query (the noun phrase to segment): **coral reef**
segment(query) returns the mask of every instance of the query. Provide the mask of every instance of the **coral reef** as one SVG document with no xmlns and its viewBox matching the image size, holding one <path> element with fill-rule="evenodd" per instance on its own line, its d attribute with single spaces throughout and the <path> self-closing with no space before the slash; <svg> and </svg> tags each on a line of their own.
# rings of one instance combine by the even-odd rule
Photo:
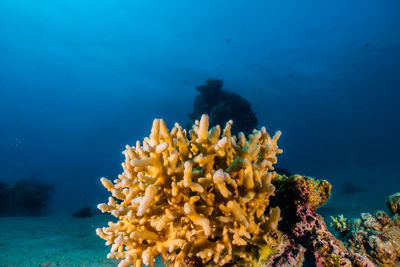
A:
<svg viewBox="0 0 400 267">
<path fill-rule="evenodd" d="M 298 175 L 294 175 L 290 177 L 277 176 L 272 182 L 276 187 L 276 193 L 270 204 L 279 206 L 281 209 L 282 220 L 278 228 L 286 234 L 292 239 L 313 254 L 316 267 L 331 266 L 373 266 L 369 260 L 361 255 L 347 250 L 344 245 L 329 232 L 322 217 L 313 210 L 322 205 L 328 200 L 332 186 L 325 180 L 316 180 L 309 177 Z"/>
<path fill-rule="evenodd" d="M 41 214 L 46 208 L 50 199 L 50 194 L 54 189 L 52 185 L 47 183 L 43 183 L 33 176 L 31 178 L 18 181 L 10 188 L 7 183 L 0 183 L 0 216 L 36 216 Z"/>
<path fill-rule="evenodd" d="M 389 196 L 386 202 L 386 204 L 388 208 L 392 215 L 400 215 L 400 193 L 396 193 L 390 196 Z"/>
<path fill-rule="evenodd" d="M 107 203 L 99 204 L 98 208 L 103 212 L 108 212 L 119 219 L 117 223 L 110 222 L 107 227 L 97 229 L 97 234 L 107 241 L 106 245 L 112 245 L 108 258 L 122 259 L 120 266 L 141 266 L 142 263 L 153 266 L 156 256 L 160 255 L 164 263 L 180 266 L 186 261 L 192 266 L 200 262 L 212 266 L 219 266 L 229 263 L 239 266 L 260 265 L 268 262 L 270 258 L 288 248 L 286 238 L 277 228 L 280 218 L 280 208 L 269 206 L 269 199 L 274 193 L 275 189 L 271 182 L 277 175 L 271 166 L 277 162 L 276 155 L 282 153 L 277 144 L 280 132 L 271 137 L 264 128 L 252 131 L 247 140 L 243 132 L 236 137 L 231 134 L 232 121 L 228 122 L 222 132 L 219 125 L 209 129 L 209 119 L 207 115 L 202 115 L 201 120 L 196 122 L 188 133 L 177 124 L 170 132 L 162 119 L 154 120 L 149 139 L 145 138 L 142 144 L 138 141 L 134 147 L 126 146 L 125 161 L 122 165 L 124 172 L 113 182 L 105 178 L 101 179 L 102 185 L 113 194 Z M 267 214 L 263 213 L 269 207 Z"/>
<path fill-rule="evenodd" d="M 194 107 L 193 111 L 190 115 L 190 122 L 187 127 L 190 128 L 194 121 L 199 118 L 203 114 L 209 114 L 210 120 L 210 125 L 214 126 L 217 125 L 223 125 L 227 120 L 232 120 L 236 123 L 232 127 L 231 132 L 236 135 L 240 130 L 246 134 L 251 133 L 257 126 L 258 122 L 257 118 L 252 110 L 251 105 L 246 99 L 239 95 L 222 89 L 224 81 L 215 79 L 210 79 L 205 83 L 207 84 L 196 87 L 196 90 L 201 93 L 195 97 L 194 103 Z"/>
<path fill-rule="evenodd" d="M 127 146 L 124 152 L 125 160 L 122 165 L 124 171 L 113 181 L 101 177 L 101 182 L 112 195 L 107 203 L 99 204 L 98 208 L 103 212 L 110 213 L 117 218 L 118 222 L 109 222 L 108 227 L 99 228 L 95 232 L 112 247 L 108 257 L 121 260 L 119 266 L 130 266 L 153 265 L 158 255 L 164 263 L 175 266 L 240 266 L 253 267 L 276 266 L 302 266 L 304 261 L 311 260 L 314 266 L 351 266 L 368 267 L 377 265 L 388 266 L 398 257 L 400 242 L 388 243 L 389 235 L 400 236 L 397 229 L 400 195 L 394 194 L 387 202 L 393 217 L 382 214 L 367 217 L 354 223 L 342 217 L 335 220 L 336 226 L 346 243 L 337 239 L 329 232 L 323 219 L 315 210 L 330 198 L 331 186 L 328 181 L 300 175 L 293 175 L 282 169 L 275 171 L 273 165 L 277 163 L 277 155 L 283 152 L 277 147 L 280 131 L 271 137 L 264 128 L 252 132 L 248 137 L 241 133 L 237 136 L 231 135 L 232 121 L 228 121 L 223 132 L 219 125 L 211 128 L 208 116 L 202 115 L 201 120 L 194 123 L 191 130 L 187 133 L 178 123 L 170 132 L 162 119 L 154 120 L 150 136 L 132 146 Z M 373 234 L 350 236 L 354 227 L 364 232 L 377 231 Z"/>
<path fill-rule="evenodd" d="M 398 222 L 399 210 L 399 198 L 400 194 L 396 193 L 388 198 L 387 205 L 393 217 L 391 217 L 383 211 L 378 211 L 373 214 L 367 213 L 362 213 L 360 218 L 348 219 L 341 215 L 336 218 L 332 217 L 332 225 L 338 233 L 340 237 L 344 242 L 349 251 L 353 251 L 366 257 L 367 257 L 378 266 L 400 266 L 400 230 Z"/>
</svg>

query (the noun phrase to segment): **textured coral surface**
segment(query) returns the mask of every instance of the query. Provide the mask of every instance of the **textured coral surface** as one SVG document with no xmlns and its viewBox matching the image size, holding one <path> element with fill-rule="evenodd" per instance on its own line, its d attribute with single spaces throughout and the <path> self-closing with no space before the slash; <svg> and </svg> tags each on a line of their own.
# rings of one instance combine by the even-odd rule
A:
<svg viewBox="0 0 400 267">
<path fill-rule="evenodd" d="M 280 214 L 280 208 L 270 208 L 268 214 L 263 213 L 269 205 L 269 197 L 274 194 L 275 189 L 271 182 L 275 175 L 272 165 L 277 162 L 276 155 L 283 152 L 277 146 L 280 131 L 271 137 L 264 128 L 255 131 L 246 138 L 242 132 L 237 137 L 231 135 L 232 120 L 228 122 L 222 133 L 219 126 L 209 129 L 208 115 L 203 115 L 188 133 L 177 124 L 170 132 L 162 119 L 154 120 L 150 137 L 132 147 L 127 145 L 124 154 L 126 159 L 122 166 L 125 171 L 113 182 L 102 177 L 101 182 L 112 194 L 108 202 L 97 206 L 104 212 L 109 212 L 120 220 L 116 223 L 110 222 L 108 226 L 97 230 L 97 234 L 112 246 L 108 258 L 122 259 L 120 266 L 133 265 L 137 266 L 153 264 L 159 254 L 163 261 L 179 266 L 186 261 L 195 261 L 194 257 L 200 258 L 202 263 L 219 266 L 232 262 L 241 262 L 246 265 L 268 260 L 284 244 L 281 233 L 277 230 Z"/>
<path fill-rule="evenodd" d="M 378 266 L 400 266 L 400 230 L 398 222 L 400 193 L 396 193 L 396 194 L 389 196 L 386 203 L 392 215 L 392 217 L 382 211 L 378 211 L 373 214 L 369 213 L 362 213 L 360 218 L 348 219 L 341 215 L 336 218 L 332 217 L 332 224 L 349 250 L 354 251 L 369 258 Z"/>
<path fill-rule="evenodd" d="M 117 222 L 109 222 L 107 227 L 97 229 L 97 233 L 111 248 L 108 258 L 120 260 L 119 266 L 153 265 L 156 257 L 160 256 L 163 262 L 170 265 L 199 267 L 204 266 L 302 266 L 304 261 L 318 267 L 331 266 L 397 266 L 400 253 L 399 208 L 400 194 L 394 194 L 387 201 L 392 217 L 383 212 L 362 215 L 360 219 L 349 220 L 341 216 L 334 219 L 334 224 L 344 243 L 329 232 L 323 219 L 315 210 L 330 198 L 331 185 L 326 181 L 296 174 L 289 177 L 277 174 L 272 166 L 278 161 L 276 155 L 283 152 L 277 147 L 280 131 L 271 137 L 264 128 L 254 131 L 246 138 L 242 132 L 236 137 L 231 134 L 232 121 L 228 122 L 222 132 L 220 126 L 210 128 L 208 116 L 204 114 L 188 133 L 177 124 L 170 131 L 161 119 L 154 120 L 150 136 L 132 146 L 126 146 L 123 171 L 114 182 L 102 177 L 101 182 L 112 195 L 107 203 L 97 205 L 101 211 L 110 213 L 117 218 Z"/>
<path fill-rule="evenodd" d="M 329 197 L 331 186 L 326 180 L 316 180 L 309 177 L 298 175 L 294 175 L 290 177 L 277 177 L 273 182 L 276 187 L 276 194 L 273 200 L 273 204 L 281 207 L 283 220 L 280 225 L 280 229 L 297 243 L 303 246 L 313 254 L 313 261 L 315 265 L 319 267 L 330 266 L 373 266 L 372 262 L 359 254 L 348 251 L 342 242 L 336 239 L 328 230 L 322 217 L 313 210 L 325 203 Z"/>
</svg>

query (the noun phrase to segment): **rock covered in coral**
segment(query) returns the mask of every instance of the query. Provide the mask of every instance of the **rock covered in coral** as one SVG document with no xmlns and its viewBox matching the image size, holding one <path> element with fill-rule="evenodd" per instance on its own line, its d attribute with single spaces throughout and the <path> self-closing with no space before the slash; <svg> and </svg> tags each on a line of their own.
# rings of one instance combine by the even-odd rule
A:
<svg viewBox="0 0 400 267">
<path fill-rule="evenodd" d="M 337 240 L 328 230 L 322 217 L 313 210 L 317 208 L 326 202 L 330 195 L 331 185 L 325 180 L 316 180 L 312 178 L 299 175 L 295 175 L 290 177 L 278 177 L 272 181 L 276 188 L 276 192 L 275 196 L 272 200 L 273 205 L 279 206 L 282 211 L 282 221 L 279 226 L 280 229 L 297 243 L 301 245 L 306 249 L 313 254 L 315 265 L 319 267 L 328 266 L 373 266 L 369 260 L 361 255 L 348 251 L 341 241 Z"/>
<path fill-rule="evenodd" d="M 226 121 L 233 120 L 235 123 L 231 130 L 234 135 L 241 131 L 247 134 L 251 133 L 257 126 L 258 122 L 257 118 L 251 107 L 251 104 L 246 99 L 239 95 L 222 89 L 224 81 L 216 79 L 208 79 L 205 85 L 198 86 L 196 90 L 201 93 L 195 97 L 194 103 L 194 107 L 193 111 L 190 115 L 190 125 L 203 114 L 209 114 L 210 119 L 210 123 L 212 126 L 219 125 L 223 125 Z"/>
<path fill-rule="evenodd" d="M 393 221 L 396 226 L 400 227 L 400 193 L 396 193 L 388 197 L 387 201 L 386 199 L 386 204 L 389 210 L 392 215 L 392 217 L 391 217 Z"/>
<path fill-rule="evenodd" d="M 389 196 L 386 202 L 386 204 L 388 208 L 391 213 L 391 214 L 395 215 L 396 214 L 400 215 L 400 193 L 396 193 L 390 196 Z"/>
<path fill-rule="evenodd" d="M 344 242 L 346 246 L 350 251 L 354 251 L 372 260 L 377 266 L 400 266 L 400 229 L 397 220 L 399 214 L 398 203 L 400 194 L 398 193 L 389 197 L 387 201 L 387 205 L 393 216 L 391 217 L 383 211 L 378 211 L 373 214 L 369 213 L 362 213 L 360 218 L 348 219 L 341 215 L 336 218 L 332 217 L 332 225 L 338 233 L 340 237 Z"/>
<path fill-rule="evenodd" d="M 269 198 L 274 194 L 275 188 L 270 181 L 278 174 L 272 171 L 277 159 L 276 155 L 282 153 L 277 144 L 280 132 L 271 137 L 264 128 L 254 131 L 246 138 L 243 132 L 236 137 L 231 134 L 232 121 L 228 122 L 222 132 L 219 125 L 209 128 L 209 117 L 203 114 L 200 121 L 196 121 L 189 133 L 177 124 L 170 132 L 161 118 L 154 120 L 150 136 L 144 139 L 143 143 L 137 142 L 135 146 L 126 146 L 123 173 L 113 182 L 105 178 L 101 179 L 102 184 L 112 195 L 107 202 L 98 206 L 102 212 L 109 212 L 119 220 L 115 223 L 110 222 L 108 227 L 97 229 L 97 234 L 112 246 L 109 258 L 122 259 L 120 266 L 132 265 L 137 266 L 153 264 L 159 254 L 164 263 L 180 266 L 186 261 L 190 265 L 198 265 L 198 257 L 204 265 L 219 266 L 230 263 L 245 266 L 267 264 L 269 259 L 285 250 L 285 236 L 277 228 L 280 218 L 280 209 L 276 207 L 269 207 Z M 270 212 L 263 214 L 268 206 Z"/>
<path fill-rule="evenodd" d="M 276 187 L 279 193 L 274 199 L 279 202 L 282 202 L 279 200 L 285 200 L 284 203 L 279 204 L 285 206 L 285 210 L 293 209 L 298 206 L 302 206 L 307 205 L 313 210 L 319 207 L 325 203 L 328 199 L 330 195 L 331 190 L 331 186 L 328 181 L 324 180 L 317 180 L 310 177 L 300 175 L 296 174 L 289 177 L 283 176 L 277 176 L 273 181 L 273 183 Z"/>
<path fill-rule="evenodd" d="M 298 243 L 294 242 L 294 240 L 289 238 L 285 235 L 287 241 L 288 242 L 284 243 L 283 247 L 280 251 L 280 253 L 276 253 L 268 262 L 265 266 L 268 267 L 273 267 L 278 266 L 283 267 L 302 266 L 302 265 L 304 261 L 304 255 L 306 251 L 306 250 L 303 246 Z"/>
</svg>

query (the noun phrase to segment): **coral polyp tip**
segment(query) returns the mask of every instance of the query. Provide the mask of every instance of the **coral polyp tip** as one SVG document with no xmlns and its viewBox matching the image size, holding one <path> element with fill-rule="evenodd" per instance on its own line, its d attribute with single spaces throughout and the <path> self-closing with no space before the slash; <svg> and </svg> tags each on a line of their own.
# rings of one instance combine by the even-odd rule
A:
<svg viewBox="0 0 400 267">
<path fill-rule="evenodd" d="M 233 261 L 243 260 L 248 262 L 257 261 L 260 253 L 250 253 L 249 248 L 262 248 L 266 252 L 266 242 L 270 237 L 269 233 L 276 231 L 280 218 L 280 211 L 278 207 L 270 207 L 269 215 L 263 213 L 269 205 L 269 197 L 274 194 L 275 188 L 270 182 L 276 175 L 272 167 L 277 161 L 277 154 L 283 153 L 277 144 L 280 132 L 271 137 L 264 128 L 255 131 L 246 138 L 242 133 L 236 137 L 231 134 L 232 121 L 228 122 L 222 132 L 220 126 L 209 128 L 209 119 L 207 115 L 203 115 L 188 132 L 176 123 L 173 129 L 169 130 L 162 119 L 154 119 L 150 137 L 145 137 L 142 143 L 138 141 L 135 146 L 127 146 L 124 152 L 125 160 L 122 164 L 123 171 L 114 182 L 101 177 L 102 184 L 112 195 L 107 203 L 98 204 L 98 208 L 103 212 L 108 212 L 119 219 L 116 223 L 111 222 L 105 227 L 96 230 L 97 235 L 106 240 L 108 245 L 112 245 L 108 258 L 120 259 L 120 266 L 129 266 L 154 265 L 156 256 L 160 256 L 163 262 L 175 266 L 183 266 L 189 259 L 198 260 L 210 266 L 220 266 Z"/>
</svg>

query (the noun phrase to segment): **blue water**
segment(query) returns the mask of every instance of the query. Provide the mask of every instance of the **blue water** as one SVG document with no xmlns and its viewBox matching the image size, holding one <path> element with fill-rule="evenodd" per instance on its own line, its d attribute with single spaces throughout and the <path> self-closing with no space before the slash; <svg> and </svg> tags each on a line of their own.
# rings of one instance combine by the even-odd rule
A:
<svg viewBox="0 0 400 267">
<path fill-rule="evenodd" d="M 380 1 L 272 1 L 268 0 L 242 1 L 163 1 L 149 0 L 143 1 L 121 0 L 117 1 L 91 0 L 82 1 L 50 0 L 35 1 L 19 0 L 0 0 L 0 180 L 10 183 L 35 175 L 42 181 L 54 183 L 56 189 L 51 205 L 51 210 L 73 210 L 85 204 L 92 205 L 105 201 L 107 195 L 98 179 L 103 176 L 113 179 L 120 173 L 124 146 L 148 136 L 153 118 L 164 118 L 171 128 L 175 121 L 185 125 L 197 94 L 195 87 L 204 84 L 208 78 L 224 79 L 224 89 L 243 96 L 250 102 L 259 120 L 259 127 L 265 125 L 270 133 L 280 129 L 283 133 L 279 142 L 285 153 L 279 157 L 279 164 L 293 172 L 327 179 L 338 189 L 344 181 L 351 181 L 367 189 L 368 199 L 383 209 L 385 196 L 399 190 L 400 134 L 400 2 L 396 0 Z"/>
</svg>

